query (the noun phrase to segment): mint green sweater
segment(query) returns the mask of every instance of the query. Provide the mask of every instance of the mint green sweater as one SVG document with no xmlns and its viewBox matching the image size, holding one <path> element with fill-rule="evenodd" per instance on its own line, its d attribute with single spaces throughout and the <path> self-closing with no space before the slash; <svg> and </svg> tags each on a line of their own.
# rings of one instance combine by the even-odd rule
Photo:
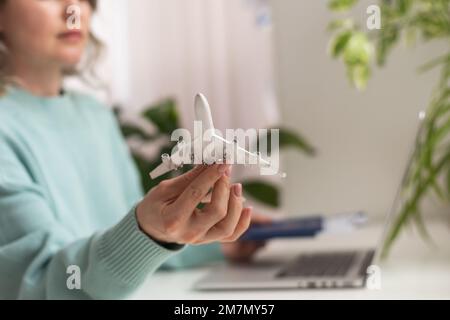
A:
<svg viewBox="0 0 450 320">
<path fill-rule="evenodd" d="M 137 172 L 112 112 L 88 96 L 70 92 L 60 96 L 47 98 L 35 96 L 20 89 L 11 87 L 0 99 L 0 299 L 114 299 L 125 298 L 136 290 L 146 277 L 160 267 L 188 267 L 223 258 L 217 244 L 198 247 L 171 248 L 159 245 L 139 230 L 136 220 L 134 207 L 143 196 Z M 80 290 L 76 285 L 76 276 L 80 275 Z"/>
</svg>

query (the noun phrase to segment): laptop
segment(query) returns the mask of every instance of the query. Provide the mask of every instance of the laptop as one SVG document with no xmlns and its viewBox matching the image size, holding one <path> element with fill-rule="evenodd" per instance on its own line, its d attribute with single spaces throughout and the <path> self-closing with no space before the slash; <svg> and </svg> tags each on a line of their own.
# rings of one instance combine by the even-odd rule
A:
<svg viewBox="0 0 450 320">
<path fill-rule="evenodd" d="M 229 264 L 219 266 L 213 269 L 211 273 L 200 279 L 194 286 L 194 290 L 226 290 L 249 289 L 289 289 L 297 288 L 302 289 L 325 288 L 360 288 L 365 286 L 368 274 L 368 268 L 379 260 L 383 244 L 401 203 L 401 193 L 407 173 L 414 155 L 416 139 L 421 133 L 423 127 L 422 120 L 425 115 L 421 111 L 414 141 L 410 150 L 410 154 L 398 186 L 390 211 L 386 214 L 384 226 L 376 246 L 372 248 L 362 249 L 356 249 L 350 248 L 338 251 L 314 251 L 297 254 L 292 260 L 278 263 L 263 263 L 258 261 L 240 264 Z"/>
</svg>

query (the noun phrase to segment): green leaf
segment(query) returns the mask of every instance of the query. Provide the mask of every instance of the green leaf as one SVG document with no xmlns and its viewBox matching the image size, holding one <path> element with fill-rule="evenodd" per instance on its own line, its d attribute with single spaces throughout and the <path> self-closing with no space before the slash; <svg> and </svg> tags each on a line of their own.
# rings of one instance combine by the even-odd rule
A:
<svg viewBox="0 0 450 320">
<path fill-rule="evenodd" d="M 288 148 L 290 147 L 295 148 L 311 156 L 316 153 L 315 148 L 304 138 L 299 134 L 293 131 L 286 128 L 280 128 L 279 136 L 280 142 L 280 149 L 284 148 Z"/>
<path fill-rule="evenodd" d="M 417 210 L 420 202 L 427 193 L 432 184 L 437 178 L 444 168 L 446 168 L 450 162 L 450 152 L 443 156 L 438 162 L 436 166 L 434 166 L 425 179 L 420 183 L 415 185 L 414 190 L 411 197 L 405 203 L 402 207 L 400 212 L 397 216 L 390 230 L 383 246 L 382 253 L 382 258 L 386 258 L 393 243 L 398 236 L 400 232 L 411 217 Z"/>
<path fill-rule="evenodd" d="M 416 210 L 413 212 L 413 216 L 415 224 L 422 238 L 424 239 L 430 243 L 432 243 L 432 239 L 424 223 L 421 213 Z"/>
<path fill-rule="evenodd" d="M 449 166 L 447 171 L 447 175 L 446 179 L 447 187 L 448 198 L 450 201 L 450 166 Z"/>
<path fill-rule="evenodd" d="M 137 136 L 145 140 L 150 140 L 148 141 L 155 139 L 155 137 L 150 135 L 149 135 L 138 127 L 128 124 L 126 124 L 122 123 L 121 125 L 120 123 L 120 128 L 124 137 L 127 138 L 133 136 Z"/>
<path fill-rule="evenodd" d="M 413 1 L 409 0 L 398 0 L 398 10 L 401 15 L 405 15 L 411 9 Z"/>
<path fill-rule="evenodd" d="M 365 34 L 361 32 L 357 32 L 352 34 L 348 40 L 344 50 L 344 61 L 347 67 L 347 73 L 351 82 L 357 89 L 361 90 L 365 89 L 371 73 L 369 65 L 372 57 L 373 50 L 372 45 Z"/>
<path fill-rule="evenodd" d="M 446 53 L 448 54 L 443 55 L 436 58 L 419 67 L 418 72 L 421 73 L 428 71 L 434 68 L 450 61 L 450 54 Z"/>
<path fill-rule="evenodd" d="M 397 25 L 393 24 L 393 25 L 386 24 L 381 30 L 379 36 L 377 40 L 376 53 L 376 58 L 378 66 L 383 66 L 386 62 L 387 55 L 397 42 L 399 34 L 399 29 Z"/>
<path fill-rule="evenodd" d="M 445 123 L 440 127 L 436 130 L 435 137 L 436 141 L 432 141 L 435 143 L 441 142 L 442 141 L 447 138 L 450 134 L 450 119 L 448 119 L 446 123 Z"/>
<path fill-rule="evenodd" d="M 362 64 L 366 65 L 370 62 L 372 55 L 373 50 L 372 45 L 369 41 L 367 35 L 362 32 L 357 32 L 352 34 L 345 47 L 344 56 L 344 61 L 347 65 L 351 65 Z"/>
<path fill-rule="evenodd" d="M 342 53 L 350 39 L 352 35 L 352 31 L 346 31 L 339 34 L 333 39 L 330 47 L 331 51 L 331 55 L 335 58 L 336 58 Z"/>
<path fill-rule="evenodd" d="M 338 19 L 329 23 L 327 27 L 327 31 L 331 32 L 336 31 L 340 29 L 348 29 L 346 30 L 352 29 L 354 28 L 354 24 L 352 19 Z"/>
<path fill-rule="evenodd" d="M 439 198 L 440 200 L 444 201 L 445 199 L 444 192 L 441 188 L 436 180 L 432 182 L 431 187 L 435 193 Z"/>
<path fill-rule="evenodd" d="M 155 124 L 159 131 L 168 135 L 171 135 L 173 131 L 180 127 L 178 115 L 175 102 L 173 99 L 167 99 L 163 101 L 146 109 L 143 113 L 143 116 L 148 120 Z"/>
<path fill-rule="evenodd" d="M 348 75 L 350 80 L 355 87 L 359 90 L 364 90 L 367 86 L 368 80 L 370 76 L 370 70 L 368 66 L 363 64 L 356 64 L 358 65 L 353 65 L 348 68 Z"/>
<path fill-rule="evenodd" d="M 333 11 L 345 11 L 350 9 L 359 1 L 357 0 L 330 0 L 328 4 L 329 9 Z"/>
<path fill-rule="evenodd" d="M 279 129 L 279 143 L 280 150 L 284 149 L 293 148 L 310 156 L 315 155 L 316 151 L 312 145 L 303 137 L 299 134 L 292 130 L 285 128 L 276 128 Z M 267 130 L 267 152 L 270 156 L 272 149 L 271 143 L 272 135 L 271 130 Z M 261 137 L 258 137 L 258 145 L 260 142 Z M 261 146 L 257 149 L 260 150 Z"/>
<path fill-rule="evenodd" d="M 247 181 L 242 183 L 243 189 L 244 192 L 256 200 L 268 206 L 276 208 L 280 206 L 279 199 L 279 191 L 277 187 L 273 185 L 266 182 L 257 180 Z"/>
<path fill-rule="evenodd" d="M 280 150 L 282 149 L 293 148 L 310 156 L 314 156 L 316 152 L 314 147 L 303 137 L 299 134 L 292 130 L 285 128 L 271 128 L 279 130 L 279 146 Z M 271 152 L 271 146 L 272 140 L 271 129 L 267 129 L 267 152 L 270 156 Z M 260 142 L 261 137 L 259 137 L 257 142 L 259 146 L 258 149 L 259 151 L 261 149 Z"/>
</svg>

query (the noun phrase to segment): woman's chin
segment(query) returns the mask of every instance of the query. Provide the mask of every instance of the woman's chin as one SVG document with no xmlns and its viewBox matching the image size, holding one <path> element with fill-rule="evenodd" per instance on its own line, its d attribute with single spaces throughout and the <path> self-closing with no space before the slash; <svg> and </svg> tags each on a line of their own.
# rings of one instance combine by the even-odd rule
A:
<svg viewBox="0 0 450 320">
<path fill-rule="evenodd" d="M 81 61 L 82 57 L 80 56 L 68 56 L 70 57 L 64 56 L 66 57 L 60 57 L 60 59 L 58 59 L 64 70 L 72 70 L 76 68 L 79 64 Z"/>
<path fill-rule="evenodd" d="M 84 50 L 82 50 L 78 48 L 68 48 L 64 50 L 62 50 L 57 54 L 57 58 L 61 63 L 63 65 L 66 67 L 74 66 L 78 65 L 81 60 L 82 59 Z"/>
</svg>

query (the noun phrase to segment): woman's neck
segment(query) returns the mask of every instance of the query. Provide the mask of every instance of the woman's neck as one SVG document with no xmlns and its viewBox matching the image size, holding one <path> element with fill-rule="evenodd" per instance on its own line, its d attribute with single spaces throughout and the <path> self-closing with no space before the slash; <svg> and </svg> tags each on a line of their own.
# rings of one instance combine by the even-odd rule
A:
<svg viewBox="0 0 450 320">
<path fill-rule="evenodd" d="M 29 64 L 26 65 L 21 63 L 13 63 L 11 73 L 12 79 L 14 83 L 33 94 L 39 96 L 56 96 L 60 94 L 62 85 L 62 72 L 57 66 L 33 66 Z"/>
</svg>

